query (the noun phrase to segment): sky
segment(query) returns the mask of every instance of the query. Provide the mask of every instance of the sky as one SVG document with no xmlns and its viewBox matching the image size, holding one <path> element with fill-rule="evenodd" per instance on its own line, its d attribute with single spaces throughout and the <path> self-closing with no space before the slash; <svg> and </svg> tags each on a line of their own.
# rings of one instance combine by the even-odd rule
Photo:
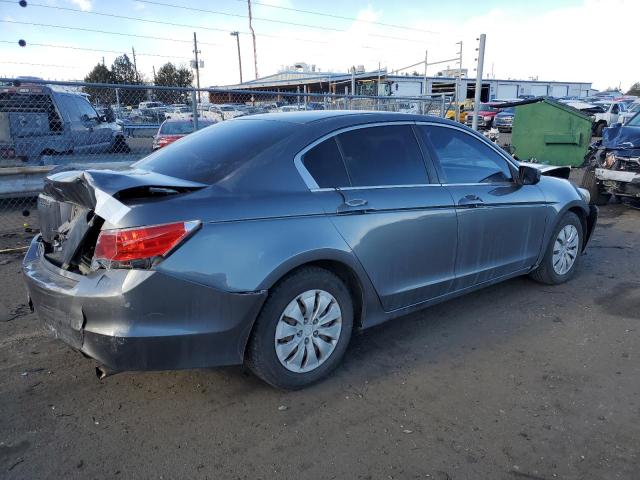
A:
<svg viewBox="0 0 640 480">
<path fill-rule="evenodd" d="M 640 19 L 640 0 L 252 0 L 259 76 L 271 75 L 287 65 L 305 61 L 322 71 L 346 72 L 353 65 L 363 65 L 367 71 L 377 70 L 378 66 L 392 70 L 423 61 L 426 51 L 429 62 L 453 59 L 457 54 L 459 41 L 463 42 L 463 67 L 474 73 L 478 34 L 486 33 L 485 78 L 546 80 L 592 82 L 595 88 L 620 87 L 624 90 L 640 80 L 640 64 L 635 57 L 637 29 L 625 26 L 625 19 Z M 153 79 L 152 70 L 169 61 L 187 66 L 193 55 L 193 32 L 197 34 L 204 67 L 201 71 L 201 86 L 236 84 L 239 80 L 236 40 L 230 33 L 239 30 L 244 81 L 255 78 L 253 50 L 247 15 L 247 0 L 29 0 L 25 9 L 15 0 L 0 0 L 0 77 L 36 76 L 48 79 L 81 80 L 98 61 L 110 65 L 117 55 L 135 50 L 138 70 L 148 79 Z M 431 76 L 444 67 L 455 67 L 455 61 L 427 68 Z M 21 39 L 26 41 L 26 48 L 17 44 Z M 141 38 L 130 35 L 161 38 Z"/>
</svg>

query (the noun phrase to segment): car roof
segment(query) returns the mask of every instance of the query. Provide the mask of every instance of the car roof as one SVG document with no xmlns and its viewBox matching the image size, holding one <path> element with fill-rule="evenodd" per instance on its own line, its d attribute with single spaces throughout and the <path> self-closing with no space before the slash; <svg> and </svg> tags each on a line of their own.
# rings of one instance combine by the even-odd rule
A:
<svg viewBox="0 0 640 480">
<path fill-rule="evenodd" d="M 358 111 L 336 110 L 332 111 L 322 110 L 308 110 L 304 111 L 271 113 L 260 114 L 244 117 L 240 117 L 233 120 L 234 121 L 270 120 L 298 124 L 309 124 L 317 122 L 330 123 L 334 121 L 338 123 L 352 122 L 354 124 L 361 123 L 382 122 L 405 121 L 423 121 L 427 120 L 439 123 L 450 123 L 440 118 L 426 115 L 392 112 L 364 111 Z"/>
</svg>

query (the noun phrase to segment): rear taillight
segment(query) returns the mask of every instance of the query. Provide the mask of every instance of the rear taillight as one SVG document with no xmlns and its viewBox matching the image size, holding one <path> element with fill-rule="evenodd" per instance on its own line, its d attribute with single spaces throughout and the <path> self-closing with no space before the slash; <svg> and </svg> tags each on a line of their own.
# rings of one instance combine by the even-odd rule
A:
<svg viewBox="0 0 640 480">
<path fill-rule="evenodd" d="M 149 268 L 155 260 L 166 256 L 197 229 L 200 225 L 200 221 L 191 221 L 123 229 L 102 230 L 98 237 L 94 252 L 93 263 L 94 267 L 115 268 Z"/>
</svg>

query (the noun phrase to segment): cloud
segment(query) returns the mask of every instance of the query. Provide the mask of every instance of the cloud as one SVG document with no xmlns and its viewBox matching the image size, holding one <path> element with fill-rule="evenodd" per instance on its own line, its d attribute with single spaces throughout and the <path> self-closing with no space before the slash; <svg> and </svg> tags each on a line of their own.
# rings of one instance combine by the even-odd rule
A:
<svg viewBox="0 0 640 480">
<path fill-rule="evenodd" d="M 70 0 L 70 2 L 79 8 L 83 11 L 91 11 L 92 9 L 92 5 L 91 0 Z"/>
</svg>

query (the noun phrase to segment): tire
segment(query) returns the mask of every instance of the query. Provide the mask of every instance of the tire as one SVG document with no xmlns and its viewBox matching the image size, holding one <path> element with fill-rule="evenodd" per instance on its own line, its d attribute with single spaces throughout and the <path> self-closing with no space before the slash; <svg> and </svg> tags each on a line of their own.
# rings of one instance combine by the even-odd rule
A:
<svg viewBox="0 0 640 480">
<path fill-rule="evenodd" d="M 582 249 L 584 235 L 582 225 L 577 215 L 572 212 L 566 212 L 555 228 L 548 245 L 543 259 L 539 266 L 534 271 L 530 273 L 530 277 L 536 281 L 544 284 L 553 285 L 564 283 L 574 276 L 580 261 L 580 256 Z M 577 239 L 574 259 L 567 271 L 564 271 L 554 268 L 554 252 L 560 234 L 566 227 L 565 233 L 574 229 L 577 235 Z"/>
<path fill-rule="evenodd" d="M 611 194 L 604 192 L 597 179 L 595 175 L 595 169 L 589 168 L 584 173 L 581 184 L 582 187 L 589 191 L 591 200 L 590 203 L 600 206 L 607 204 L 611 198 Z"/>
<path fill-rule="evenodd" d="M 131 150 L 126 141 L 124 137 L 120 136 L 117 136 L 114 141 L 110 150 L 110 153 L 129 153 L 132 151 Z"/>
<path fill-rule="evenodd" d="M 267 383 L 277 388 L 289 390 L 300 389 L 320 380 L 336 368 L 342 359 L 350 340 L 353 324 L 353 303 L 348 289 L 340 278 L 327 270 L 316 267 L 306 267 L 292 273 L 279 282 L 270 293 L 254 325 L 245 356 L 245 362 L 254 374 Z M 309 315 L 303 313 L 303 317 L 309 323 L 295 322 L 293 327 L 289 322 L 294 322 L 293 317 L 284 316 L 285 311 L 296 313 L 303 312 L 303 307 L 296 310 L 296 305 L 305 305 L 295 300 L 314 291 L 316 297 L 306 297 L 312 303 L 314 312 L 323 305 L 320 295 L 328 294 L 336 302 L 328 304 L 338 306 L 340 314 L 339 320 L 326 322 L 330 327 L 322 327 L 322 313 L 327 312 L 324 318 L 336 316 L 334 306 L 328 307 L 317 315 L 312 315 L 316 320 L 312 323 Z M 308 332 L 316 328 L 335 331 L 338 324 L 342 325 L 334 343 L 326 341 L 327 337 L 317 331 Z M 284 357 L 283 350 L 289 349 L 296 341 L 298 346 L 292 350 L 288 362 Z M 276 336 L 281 337 L 292 328 L 298 332 L 278 340 Z M 323 350 L 333 349 L 324 357 L 318 345 L 322 346 Z M 299 352 L 304 350 L 299 365 L 297 360 Z M 311 370 L 301 371 L 294 370 L 307 368 Z M 287 324 L 283 326 L 283 318 Z M 320 363 L 313 367 L 316 362 Z"/>
<path fill-rule="evenodd" d="M 602 122 L 597 124 L 594 130 L 594 136 L 598 137 L 602 137 L 603 131 L 607 126 L 606 123 Z"/>
</svg>

